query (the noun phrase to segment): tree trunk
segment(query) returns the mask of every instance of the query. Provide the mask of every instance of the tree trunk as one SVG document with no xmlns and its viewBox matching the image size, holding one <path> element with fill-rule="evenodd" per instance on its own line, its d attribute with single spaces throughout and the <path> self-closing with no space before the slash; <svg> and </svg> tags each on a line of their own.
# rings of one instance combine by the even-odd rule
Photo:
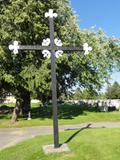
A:
<svg viewBox="0 0 120 160">
<path fill-rule="evenodd" d="M 28 117 L 29 121 L 31 118 L 31 114 L 30 109 L 31 111 L 30 96 L 30 92 L 26 91 L 28 90 L 23 89 L 22 91 L 23 92 L 19 94 L 19 98 L 17 98 L 15 107 L 13 113 L 11 120 L 12 123 L 14 123 L 18 120 L 18 116 L 20 115 L 24 115 Z"/>
<path fill-rule="evenodd" d="M 22 101 L 21 107 L 22 111 L 22 114 L 25 115 L 29 113 L 31 109 L 30 98 L 30 92 L 26 91 L 27 92 L 22 93 L 21 97 Z"/>
<path fill-rule="evenodd" d="M 23 100 L 22 103 L 22 111 L 23 115 L 26 115 L 28 120 L 31 120 L 31 105 L 30 92 L 26 91 L 28 92 L 24 92 L 24 96 L 23 94 L 22 99 Z"/>
<path fill-rule="evenodd" d="M 11 120 L 12 123 L 15 123 L 17 121 L 19 114 L 21 110 L 21 100 L 19 99 L 17 99 L 16 102 L 15 108 L 14 108 Z"/>
</svg>

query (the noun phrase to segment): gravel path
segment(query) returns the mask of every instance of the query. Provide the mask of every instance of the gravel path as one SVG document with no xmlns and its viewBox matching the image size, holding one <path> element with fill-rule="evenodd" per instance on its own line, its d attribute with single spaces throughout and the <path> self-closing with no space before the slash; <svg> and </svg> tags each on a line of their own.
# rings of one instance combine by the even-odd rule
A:
<svg viewBox="0 0 120 160">
<path fill-rule="evenodd" d="M 39 127 L 33 127 L 17 128 L 6 128 L 0 129 L 0 149 L 3 149 L 14 145 L 18 143 L 19 142 L 26 140 L 30 138 L 32 138 L 38 135 L 45 135 L 52 134 L 53 132 L 53 128 L 50 126 L 41 126 Z M 71 130 L 75 130 L 83 128 L 120 128 L 120 122 L 99 122 L 95 123 L 91 122 L 89 123 L 80 124 L 72 125 L 65 125 L 59 126 L 59 131 Z"/>
</svg>

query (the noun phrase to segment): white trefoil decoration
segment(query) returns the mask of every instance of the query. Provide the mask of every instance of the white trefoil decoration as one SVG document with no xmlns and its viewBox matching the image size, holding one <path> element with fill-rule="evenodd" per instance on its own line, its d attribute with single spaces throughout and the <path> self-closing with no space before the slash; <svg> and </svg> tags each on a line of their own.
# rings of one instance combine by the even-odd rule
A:
<svg viewBox="0 0 120 160">
<path fill-rule="evenodd" d="M 88 55 L 91 50 L 92 52 L 92 47 L 90 47 L 86 42 L 85 44 L 84 42 L 83 47 L 84 52 L 85 50 L 84 55 Z"/>
<path fill-rule="evenodd" d="M 57 13 L 53 13 L 53 9 L 49 9 L 49 12 L 46 12 L 45 15 L 46 19 L 48 17 L 52 18 L 55 17 L 56 18 L 58 16 Z"/>
<path fill-rule="evenodd" d="M 57 50 L 55 54 L 56 58 L 60 58 L 58 57 L 62 56 L 63 52 L 62 50 L 58 50 L 58 52 Z"/>
<path fill-rule="evenodd" d="M 47 39 L 43 39 L 42 46 L 49 46 L 50 44 L 50 39 L 48 37 Z"/>
<path fill-rule="evenodd" d="M 18 41 L 14 41 L 13 44 L 9 45 L 9 49 L 12 50 L 13 50 L 13 52 L 15 55 L 18 54 L 19 44 L 18 46 Z"/>
<path fill-rule="evenodd" d="M 56 38 L 54 41 L 57 46 L 62 46 L 62 44 L 61 40 Z"/>
<path fill-rule="evenodd" d="M 43 57 L 50 58 L 51 56 L 51 52 L 47 50 L 44 50 L 42 51 Z"/>
</svg>

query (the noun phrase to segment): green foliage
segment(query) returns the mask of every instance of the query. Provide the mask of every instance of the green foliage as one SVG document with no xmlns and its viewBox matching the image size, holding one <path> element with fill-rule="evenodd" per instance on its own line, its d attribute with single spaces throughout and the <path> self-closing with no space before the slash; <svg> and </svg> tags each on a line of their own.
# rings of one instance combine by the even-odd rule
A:
<svg viewBox="0 0 120 160">
<path fill-rule="evenodd" d="M 97 31 L 93 30 L 80 30 L 77 24 L 76 18 L 69 4 L 69 0 L 53 0 L 49 1 L 19 0 L 6 0 L 5 2 L 1 0 L 0 5 L 1 10 L 0 13 L 0 55 L 0 79 L 4 85 L 4 83 L 8 85 L 13 95 L 18 96 L 20 91 L 19 87 L 23 88 L 31 93 L 34 97 L 39 98 L 43 101 L 45 101 L 51 98 L 51 85 L 50 60 L 45 60 L 42 55 L 40 51 L 34 51 L 30 52 L 26 51 L 20 51 L 18 55 L 15 58 L 12 54 L 8 49 L 8 45 L 11 41 L 18 40 L 22 44 L 41 44 L 43 39 L 49 37 L 49 33 L 48 20 L 45 19 L 44 14 L 49 8 L 53 8 L 55 12 L 57 12 L 59 16 L 55 21 L 55 37 L 60 38 L 63 42 L 64 45 L 81 45 L 86 42 L 92 46 L 93 50 L 90 55 L 84 57 L 83 53 L 76 53 L 65 55 L 57 60 L 57 76 L 58 84 L 57 82 L 58 97 L 62 94 L 67 95 L 69 89 L 77 83 L 81 87 L 82 87 L 94 90 L 99 89 L 104 82 L 108 80 L 108 72 L 118 61 L 118 55 L 119 43 L 112 39 L 110 39 L 100 30 Z"/>
<path fill-rule="evenodd" d="M 114 84 L 108 87 L 106 93 L 105 92 L 106 98 L 111 99 L 120 99 L 120 85 L 116 82 L 114 82 Z"/>
<path fill-rule="evenodd" d="M 73 99 L 77 100 L 86 99 L 94 99 L 98 96 L 97 92 L 96 92 L 93 90 L 89 90 L 85 89 L 81 91 L 80 89 L 77 89 L 73 95 Z"/>
</svg>

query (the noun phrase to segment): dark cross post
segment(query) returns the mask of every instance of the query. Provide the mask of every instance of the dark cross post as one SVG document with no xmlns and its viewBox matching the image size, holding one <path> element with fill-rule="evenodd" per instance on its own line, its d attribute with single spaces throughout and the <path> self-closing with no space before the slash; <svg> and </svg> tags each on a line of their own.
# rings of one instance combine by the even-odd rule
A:
<svg viewBox="0 0 120 160">
<path fill-rule="evenodd" d="M 50 35 L 50 39 L 51 45 L 50 43 L 51 49 L 51 68 L 52 84 L 52 95 L 53 111 L 53 124 L 54 128 L 53 126 L 54 131 L 53 129 L 54 135 L 54 147 L 57 148 L 59 147 L 59 140 L 58 125 L 58 114 L 56 113 L 58 113 L 57 109 L 58 111 L 57 106 L 57 94 L 56 83 L 57 85 L 56 78 L 56 64 L 55 60 L 56 60 L 55 54 L 55 50 L 54 35 L 54 20 L 53 18 L 54 16 L 50 16 L 47 12 L 46 15 L 46 17 L 49 16 L 49 21 Z M 53 14 L 53 10 L 51 13 L 52 13 L 51 15 Z M 56 18 L 57 14 L 55 14 L 55 15 Z"/>
<path fill-rule="evenodd" d="M 9 45 L 9 49 L 12 50 L 13 50 L 14 54 L 17 54 L 18 52 L 18 50 L 42 50 L 43 57 L 51 58 L 51 70 L 52 88 L 52 94 L 53 112 L 53 123 L 54 141 L 54 148 L 58 148 L 59 146 L 59 139 L 58 124 L 57 101 L 57 94 L 56 83 L 57 85 L 56 78 L 56 58 L 62 56 L 63 51 L 85 51 L 84 55 L 85 54 L 86 55 L 92 50 L 91 46 L 90 48 L 86 42 L 83 46 L 76 47 L 74 46 L 70 46 L 64 47 L 63 48 L 61 40 L 57 39 L 54 39 L 54 18 L 58 17 L 57 16 L 57 14 L 52 12 L 54 11 L 51 9 L 50 8 L 49 12 L 45 13 L 45 16 L 46 18 L 49 17 L 49 22 L 50 34 L 50 38 L 44 39 L 41 46 L 39 45 L 19 45 L 17 41 L 14 41 L 12 45 Z"/>
</svg>

